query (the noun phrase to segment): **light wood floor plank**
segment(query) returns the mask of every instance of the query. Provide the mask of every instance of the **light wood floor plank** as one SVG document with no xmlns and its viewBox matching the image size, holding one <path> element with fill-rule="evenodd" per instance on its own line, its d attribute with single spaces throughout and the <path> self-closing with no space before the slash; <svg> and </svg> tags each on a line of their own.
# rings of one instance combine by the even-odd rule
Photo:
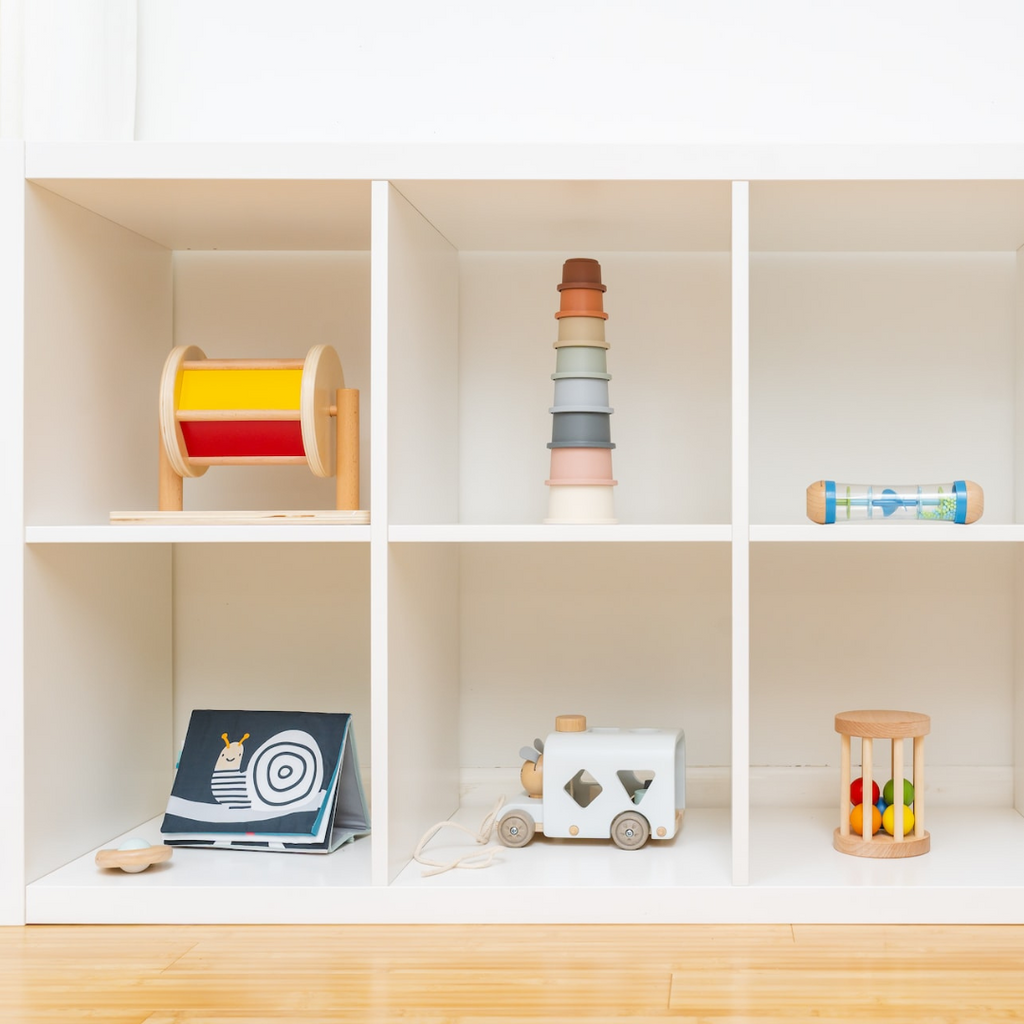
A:
<svg viewBox="0 0 1024 1024">
<path fill-rule="evenodd" d="M 637 1021 L 673 1021 L 685 1024 L 771 1024 L 777 1022 L 886 1020 L 887 1024 L 964 1024 L 1024 1021 L 1024 926 L 935 927 L 931 926 L 389 926 L 38 926 L 0 930 L 0 1020 L 14 1024 L 287 1024 L 322 1024 L 358 1021 L 368 1024 L 485 1024 Z"/>
</svg>

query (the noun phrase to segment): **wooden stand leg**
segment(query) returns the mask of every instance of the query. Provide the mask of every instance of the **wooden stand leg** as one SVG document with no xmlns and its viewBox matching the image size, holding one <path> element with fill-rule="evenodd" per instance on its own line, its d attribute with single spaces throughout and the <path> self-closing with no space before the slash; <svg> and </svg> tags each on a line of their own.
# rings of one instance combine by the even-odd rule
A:
<svg viewBox="0 0 1024 1024">
<path fill-rule="evenodd" d="M 159 441 L 159 470 L 158 507 L 160 511 L 183 511 L 183 479 L 172 467 L 168 458 L 161 433 Z"/>
<path fill-rule="evenodd" d="M 358 510 L 360 506 L 359 491 L 359 391 L 355 389 L 338 389 L 336 399 L 336 509 L 341 510 Z"/>
</svg>

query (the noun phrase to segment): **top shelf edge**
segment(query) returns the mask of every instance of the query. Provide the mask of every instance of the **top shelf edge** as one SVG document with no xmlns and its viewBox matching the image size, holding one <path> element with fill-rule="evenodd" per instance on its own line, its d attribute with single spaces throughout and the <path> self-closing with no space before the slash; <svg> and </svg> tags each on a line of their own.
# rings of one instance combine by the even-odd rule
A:
<svg viewBox="0 0 1024 1024">
<path fill-rule="evenodd" d="M 26 142 L 25 171 L 28 180 L 79 178 L 143 179 L 334 180 L 703 180 L 1004 180 L 1024 177 L 1024 144 L 910 145 L 636 145 L 632 144 L 514 145 L 407 144 L 106 142 L 95 143 Z"/>
</svg>

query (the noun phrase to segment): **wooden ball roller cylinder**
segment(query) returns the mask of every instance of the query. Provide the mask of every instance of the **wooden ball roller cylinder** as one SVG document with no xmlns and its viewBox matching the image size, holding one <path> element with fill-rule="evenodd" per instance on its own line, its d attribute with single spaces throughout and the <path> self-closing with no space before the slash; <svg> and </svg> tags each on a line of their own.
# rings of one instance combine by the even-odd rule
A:
<svg viewBox="0 0 1024 1024">
<path fill-rule="evenodd" d="M 861 710 L 840 713 L 835 716 L 835 729 L 841 738 L 840 785 L 840 827 L 834 830 L 833 846 L 839 852 L 861 857 L 880 859 L 903 858 L 922 855 L 930 850 L 930 835 L 925 829 L 924 738 L 930 730 L 930 716 L 921 713 L 886 710 Z M 914 827 L 910 834 L 904 837 L 902 814 L 894 814 L 893 835 L 882 832 L 872 835 L 870 826 L 864 828 L 864 836 L 853 833 L 850 822 L 851 740 L 855 736 L 861 738 L 863 792 L 871 795 L 873 779 L 873 740 L 878 739 L 891 739 L 891 771 L 895 794 L 903 793 L 904 739 L 913 739 Z M 872 820 L 865 807 L 864 821 Z"/>
<path fill-rule="evenodd" d="M 811 483 L 806 492 L 806 514 L 809 519 L 822 525 L 849 521 L 867 521 L 882 522 L 890 519 L 969 524 L 981 518 L 984 510 L 984 496 L 982 488 L 972 481 L 959 480 L 943 484 L 917 484 L 891 485 L 838 483 L 829 479 Z"/>
<path fill-rule="evenodd" d="M 160 510 L 181 511 L 183 478 L 202 476 L 211 465 L 306 464 L 316 477 L 336 476 L 336 508 L 359 509 L 359 391 L 344 387 L 344 374 L 336 351 L 328 345 L 311 347 L 304 360 L 210 360 L 196 345 L 173 348 L 164 365 L 159 394 L 160 442 Z"/>
</svg>

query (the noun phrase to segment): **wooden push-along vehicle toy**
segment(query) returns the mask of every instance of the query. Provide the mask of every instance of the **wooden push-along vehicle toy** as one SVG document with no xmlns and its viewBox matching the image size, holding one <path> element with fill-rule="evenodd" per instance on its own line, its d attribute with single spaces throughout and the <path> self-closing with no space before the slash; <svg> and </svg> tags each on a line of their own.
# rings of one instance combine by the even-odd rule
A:
<svg viewBox="0 0 1024 1024">
<path fill-rule="evenodd" d="M 535 748 L 522 748 L 525 762 L 520 773 L 527 797 L 504 805 L 497 829 L 500 842 L 509 847 L 526 846 L 538 831 L 549 837 L 610 839 L 621 849 L 637 850 L 650 839 L 673 839 L 681 824 L 685 806 L 685 738 L 682 730 L 652 729 L 588 728 L 583 715 L 558 715 L 555 730 L 545 741 L 535 740 Z"/>
</svg>

